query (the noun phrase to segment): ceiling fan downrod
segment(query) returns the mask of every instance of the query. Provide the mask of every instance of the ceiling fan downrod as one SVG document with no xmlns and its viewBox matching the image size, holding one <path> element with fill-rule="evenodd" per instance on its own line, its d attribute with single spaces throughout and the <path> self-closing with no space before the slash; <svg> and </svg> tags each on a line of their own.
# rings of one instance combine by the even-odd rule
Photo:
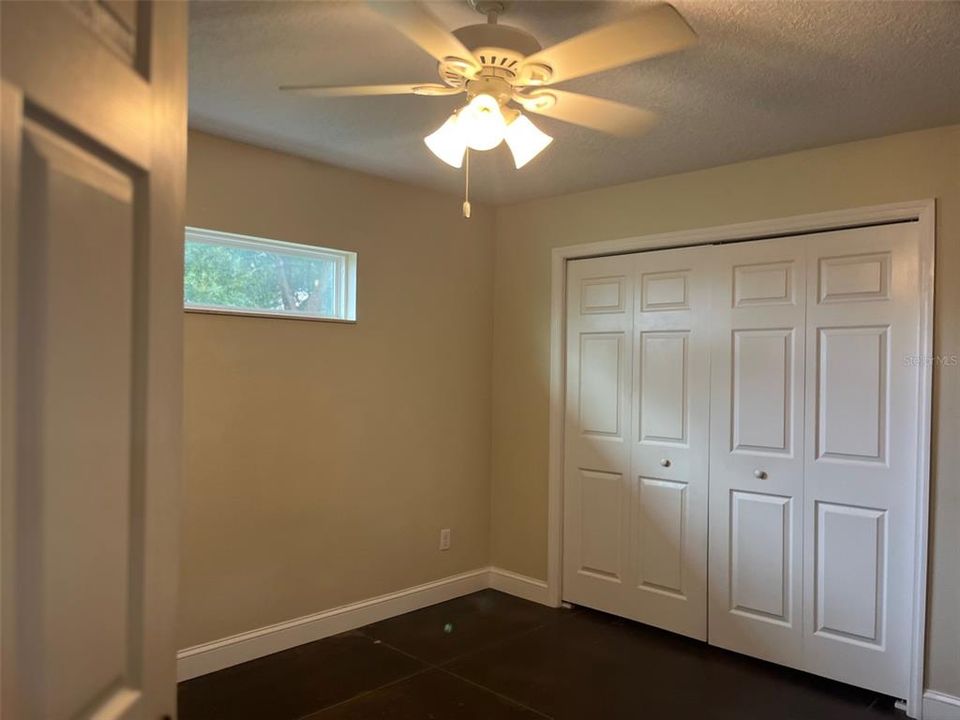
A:
<svg viewBox="0 0 960 720">
<path fill-rule="evenodd" d="M 486 16 L 488 24 L 497 24 L 499 15 L 503 13 L 506 9 L 506 3 L 498 0 L 469 0 L 469 4 L 478 12 Z"/>
</svg>

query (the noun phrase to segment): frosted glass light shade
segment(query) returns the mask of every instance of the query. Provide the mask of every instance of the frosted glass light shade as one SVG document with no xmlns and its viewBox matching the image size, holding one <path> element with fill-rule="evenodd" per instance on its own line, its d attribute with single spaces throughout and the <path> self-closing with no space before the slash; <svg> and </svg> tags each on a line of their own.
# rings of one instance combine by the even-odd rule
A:
<svg viewBox="0 0 960 720">
<path fill-rule="evenodd" d="M 462 130 L 459 126 L 457 115 L 452 115 L 441 127 L 431 134 L 424 138 L 425 145 L 442 161 L 456 168 L 461 168 L 467 145 L 464 140 Z"/>
<path fill-rule="evenodd" d="M 542 151 L 553 141 L 552 137 L 539 130 L 526 116 L 519 114 L 506 128 L 504 137 L 514 159 L 516 168 L 520 169 Z"/>
<path fill-rule="evenodd" d="M 503 141 L 506 123 L 498 101 L 493 96 L 486 94 L 479 94 L 473 98 L 467 106 L 460 110 L 457 116 L 459 129 L 462 137 L 470 148 L 479 151 L 483 151 L 493 149 Z"/>
</svg>

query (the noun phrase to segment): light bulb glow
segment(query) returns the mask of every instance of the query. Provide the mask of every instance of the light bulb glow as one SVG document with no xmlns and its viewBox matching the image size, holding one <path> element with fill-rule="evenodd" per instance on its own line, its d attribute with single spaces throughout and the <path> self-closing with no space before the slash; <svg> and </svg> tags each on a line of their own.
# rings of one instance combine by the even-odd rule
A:
<svg viewBox="0 0 960 720">
<path fill-rule="evenodd" d="M 479 94 L 453 115 L 439 128 L 424 139 L 425 144 L 439 159 L 455 168 L 461 168 L 467 148 L 482 151 L 493 149 L 506 139 L 517 169 L 521 168 L 540 153 L 552 142 L 553 138 L 540 130 L 526 117 L 515 110 L 501 108 L 497 99 L 488 94 Z"/>
<path fill-rule="evenodd" d="M 464 139 L 462 130 L 459 126 L 458 117 L 455 113 L 436 131 L 424 138 L 425 145 L 440 159 L 455 168 L 461 168 L 467 145 Z"/>
<path fill-rule="evenodd" d="M 503 141 L 506 125 L 499 103 L 494 97 L 488 94 L 479 94 L 473 98 L 467 106 L 460 110 L 457 116 L 458 127 L 461 133 L 461 137 L 472 150 L 483 151 L 493 149 Z"/>
<path fill-rule="evenodd" d="M 504 137 L 513 156 L 516 168 L 520 169 L 541 152 L 552 142 L 553 138 L 540 130 L 525 115 L 519 114 L 506 128 Z"/>
</svg>

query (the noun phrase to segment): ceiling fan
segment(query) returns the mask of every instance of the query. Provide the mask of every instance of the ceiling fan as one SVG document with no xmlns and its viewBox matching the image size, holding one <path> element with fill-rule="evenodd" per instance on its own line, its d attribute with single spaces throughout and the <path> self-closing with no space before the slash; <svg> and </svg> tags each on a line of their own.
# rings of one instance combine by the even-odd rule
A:
<svg viewBox="0 0 960 720">
<path fill-rule="evenodd" d="M 320 97 L 342 97 L 411 94 L 434 97 L 466 93 L 469 102 L 455 112 L 441 127 L 424 139 L 433 154 L 453 167 L 461 167 L 469 149 L 487 151 L 506 141 L 518 169 L 538 155 L 553 140 L 521 113 L 520 109 L 619 136 L 641 135 L 653 121 L 654 113 L 618 102 L 556 89 L 553 85 L 686 48 L 696 42 L 696 35 L 675 8 L 667 4 L 647 5 L 621 20 L 586 32 L 544 49 L 532 34 L 516 27 L 498 24 L 498 18 L 510 3 L 493 0 L 468 0 L 473 7 L 488 18 L 486 22 L 449 31 L 424 5 L 415 2 L 397 1 L 367 3 L 437 61 L 441 83 L 349 86 L 285 85 L 280 90 Z"/>
</svg>

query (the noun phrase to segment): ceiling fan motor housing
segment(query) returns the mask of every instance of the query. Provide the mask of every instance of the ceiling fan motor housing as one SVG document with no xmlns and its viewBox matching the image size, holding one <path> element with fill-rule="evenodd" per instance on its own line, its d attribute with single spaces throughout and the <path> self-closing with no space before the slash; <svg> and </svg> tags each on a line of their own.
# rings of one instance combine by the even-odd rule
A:
<svg viewBox="0 0 960 720">
<path fill-rule="evenodd" d="M 496 96 L 505 92 L 509 94 L 514 85 L 525 84 L 520 76 L 522 59 L 541 51 L 540 43 L 532 35 L 521 29 L 506 25 L 488 23 L 465 26 L 452 32 L 474 56 L 481 65 L 480 71 L 472 76 L 464 71 L 464 67 L 453 58 L 446 59 L 439 64 L 440 78 L 451 87 L 463 87 L 473 94 L 488 92 Z"/>
</svg>

